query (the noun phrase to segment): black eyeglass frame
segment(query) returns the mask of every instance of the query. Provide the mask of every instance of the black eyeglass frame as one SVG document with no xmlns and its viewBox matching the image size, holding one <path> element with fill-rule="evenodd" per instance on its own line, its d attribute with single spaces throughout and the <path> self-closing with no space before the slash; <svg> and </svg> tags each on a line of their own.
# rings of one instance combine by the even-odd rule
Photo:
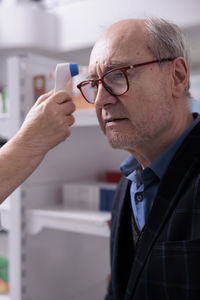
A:
<svg viewBox="0 0 200 300">
<path fill-rule="evenodd" d="M 129 83 L 127 75 L 127 70 L 132 69 L 154 63 L 160 63 L 170 61 L 172 61 L 176 58 L 165 58 L 158 60 L 154 60 L 142 63 L 140 63 L 124 67 L 114 68 L 105 73 L 101 78 L 94 80 L 87 80 L 80 82 L 77 86 L 81 93 L 84 98 L 88 103 L 93 104 L 96 102 L 90 102 L 85 96 L 82 90 L 82 86 L 86 85 L 90 83 L 95 83 L 97 87 L 98 87 L 101 82 L 103 86 L 112 96 L 121 96 L 125 94 L 129 89 Z M 107 85 L 104 81 L 104 77 L 108 74 L 114 71 L 116 71 L 118 70 L 122 71 L 125 77 L 127 85 L 127 90 L 122 93 L 119 94 L 113 93 L 111 89 Z"/>
</svg>

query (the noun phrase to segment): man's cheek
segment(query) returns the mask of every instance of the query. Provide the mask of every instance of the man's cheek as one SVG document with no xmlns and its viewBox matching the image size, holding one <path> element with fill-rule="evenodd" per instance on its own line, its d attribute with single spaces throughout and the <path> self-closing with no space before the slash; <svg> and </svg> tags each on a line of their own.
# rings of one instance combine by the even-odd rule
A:
<svg viewBox="0 0 200 300">
<path fill-rule="evenodd" d="M 96 109 L 96 113 L 98 121 L 100 126 L 104 133 L 105 128 L 104 130 L 104 128 L 102 115 L 100 110 Z"/>
</svg>

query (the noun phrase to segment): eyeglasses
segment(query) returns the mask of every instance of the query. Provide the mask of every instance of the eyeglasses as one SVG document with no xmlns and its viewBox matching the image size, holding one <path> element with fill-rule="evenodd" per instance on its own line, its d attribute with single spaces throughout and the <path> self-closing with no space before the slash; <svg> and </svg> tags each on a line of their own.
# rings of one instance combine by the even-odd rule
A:
<svg viewBox="0 0 200 300">
<path fill-rule="evenodd" d="M 120 96 L 126 93 L 129 89 L 129 83 L 127 73 L 128 70 L 154 63 L 158 63 L 170 61 L 172 61 L 176 58 L 165 58 L 167 59 L 155 60 L 146 62 L 128 66 L 126 67 L 115 68 L 107 72 L 100 78 L 96 80 L 91 80 L 83 81 L 77 85 L 77 87 L 80 91 L 85 100 L 90 103 L 93 104 L 95 103 L 98 91 L 99 84 L 103 83 L 102 84 L 105 89 L 109 93 L 114 96 Z"/>
</svg>

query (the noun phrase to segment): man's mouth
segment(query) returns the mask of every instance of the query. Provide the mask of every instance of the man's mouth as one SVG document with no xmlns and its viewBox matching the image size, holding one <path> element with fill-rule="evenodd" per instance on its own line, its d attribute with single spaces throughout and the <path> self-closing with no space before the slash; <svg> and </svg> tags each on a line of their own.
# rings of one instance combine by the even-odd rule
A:
<svg viewBox="0 0 200 300">
<path fill-rule="evenodd" d="M 128 119 L 126 118 L 108 118 L 110 119 L 106 119 L 105 122 L 106 124 L 116 122 L 120 122 Z"/>
</svg>

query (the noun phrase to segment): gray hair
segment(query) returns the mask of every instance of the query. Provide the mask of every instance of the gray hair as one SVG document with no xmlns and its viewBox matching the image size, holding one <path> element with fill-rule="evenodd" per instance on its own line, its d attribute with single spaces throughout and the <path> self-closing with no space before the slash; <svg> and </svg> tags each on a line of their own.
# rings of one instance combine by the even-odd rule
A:
<svg viewBox="0 0 200 300">
<path fill-rule="evenodd" d="M 145 23 L 147 30 L 147 46 L 149 50 L 153 55 L 156 59 L 160 60 L 163 58 L 168 58 L 183 57 L 186 61 L 189 70 L 188 75 L 188 84 L 185 90 L 185 95 L 188 99 L 192 97 L 189 91 L 190 87 L 190 64 L 189 51 L 186 43 L 185 38 L 180 28 L 175 24 L 171 22 L 165 20 L 161 18 L 147 18 Z"/>
</svg>

